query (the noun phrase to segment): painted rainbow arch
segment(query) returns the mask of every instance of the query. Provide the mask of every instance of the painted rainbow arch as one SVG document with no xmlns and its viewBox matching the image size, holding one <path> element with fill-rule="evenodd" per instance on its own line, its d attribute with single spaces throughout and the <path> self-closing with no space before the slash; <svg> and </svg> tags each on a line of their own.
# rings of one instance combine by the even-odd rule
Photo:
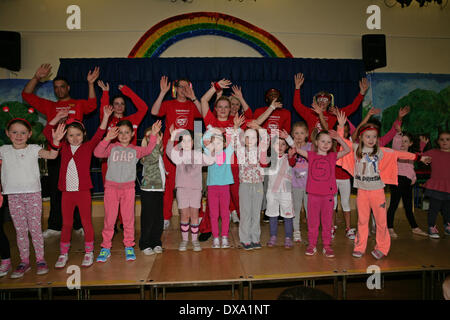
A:
<svg viewBox="0 0 450 320">
<path fill-rule="evenodd" d="M 202 35 L 217 35 L 233 39 L 246 44 L 258 51 L 264 57 L 292 58 L 293 56 L 283 44 L 271 34 L 241 19 L 225 14 L 214 12 L 195 12 L 171 17 L 160 22 L 148 30 L 139 40 L 128 55 L 129 58 L 144 57 L 158 57 L 171 45 L 181 40 Z"/>
</svg>

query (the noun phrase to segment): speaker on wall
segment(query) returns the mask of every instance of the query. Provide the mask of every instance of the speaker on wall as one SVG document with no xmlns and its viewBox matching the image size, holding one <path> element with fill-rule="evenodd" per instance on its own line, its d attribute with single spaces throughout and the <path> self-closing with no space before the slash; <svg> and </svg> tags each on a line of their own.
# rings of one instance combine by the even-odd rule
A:
<svg viewBox="0 0 450 320">
<path fill-rule="evenodd" d="M 384 34 L 367 34 L 362 36 L 362 55 L 365 66 L 366 71 L 371 71 L 378 68 L 384 67 L 387 65 L 386 58 L 386 38 Z"/>
<path fill-rule="evenodd" d="M 16 32 L 8 31 L 0 31 L 0 67 L 8 69 L 12 71 L 20 71 L 21 65 L 21 38 L 20 33 Z"/>
</svg>

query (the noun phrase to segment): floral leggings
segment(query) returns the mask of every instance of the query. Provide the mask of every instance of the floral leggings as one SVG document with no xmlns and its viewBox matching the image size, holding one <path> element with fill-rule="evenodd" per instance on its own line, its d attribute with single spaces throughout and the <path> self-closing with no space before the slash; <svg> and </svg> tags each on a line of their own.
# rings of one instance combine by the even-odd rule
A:
<svg viewBox="0 0 450 320">
<path fill-rule="evenodd" d="M 44 260 L 44 243 L 41 226 L 42 204 L 41 192 L 35 192 L 37 193 L 14 194 L 8 194 L 8 201 L 10 213 L 16 231 L 17 239 L 17 245 L 19 250 L 21 261 L 29 263 L 29 241 L 28 232 L 30 232 L 36 256 L 36 261 L 38 262 Z"/>
</svg>

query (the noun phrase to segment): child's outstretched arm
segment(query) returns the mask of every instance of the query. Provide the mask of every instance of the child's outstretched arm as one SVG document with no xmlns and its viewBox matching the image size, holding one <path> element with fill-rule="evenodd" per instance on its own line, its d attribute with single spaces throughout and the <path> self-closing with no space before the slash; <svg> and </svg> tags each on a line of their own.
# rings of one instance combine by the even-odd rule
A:
<svg viewBox="0 0 450 320">
<path fill-rule="evenodd" d="M 112 127 L 107 133 L 104 139 L 98 144 L 94 150 L 94 155 L 98 158 L 106 158 L 109 156 L 110 150 L 109 145 L 110 147 L 110 142 L 116 138 L 118 136 L 120 128 L 118 127 Z"/>
<path fill-rule="evenodd" d="M 337 159 L 339 159 L 348 154 L 351 150 L 347 143 L 344 140 L 336 131 L 332 130 L 329 131 L 330 136 L 334 139 L 341 145 L 343 149 L 339 151 L 337 155 Z"/>
<path fill-rule="evenodd" d="M 287 144 L 291 147 L 293 147 L 295 143 L 291 136 L 288 134 L 286 130 L 283 129 L 278 131 L 279 137 L 285 140 Z"/>
<path fill-rule="evenodd" d="M 357 141 L 358 137 L 358 133 L 360 128 L 367 123 L 372 116 L 380 113 L 382 109 L 370 108 L 363 120 L 361 122 L 356 128 L 351 135 L 352 141 Z"/>
<path fill-rule="evenodd" d="M 52 133 L 52 129 L 59 123 L 63 120 L 67 118 L 69 114 L 69 110 L 70 109 L 66 108 L 59 111 L 54 118 L 49 121 L 46 125 L 43 130 L 43 133 L 49 143 L 51 144 L 53 140 Z"/>
<path fill-rule="evenodd" d="M 49 159 L 55 159 L 57 158 L 60 146 L 60 142 L 66 134 L 65 125 L 64 123 L 60 123 L 56 129 L 56 130 L 52 129 L 52 137 L 53 141 L 51 145 L 52 149 L 53 150 L 49 150 L 41 149 L 38 154 L 40 158 Z"/>
<path fill-rule="evenodd" d="M 398 116 L 396 120 L 394 122 L 390 130 L 383 136 L 379 138 L 379 144 L 381 147 L 386 145 L 393 139 L 397 132 L 402 130 L 401 129 L 402 119 L 410 112 L 410 108 L 409 106 L 405 106 L 405 107 L 399 109 Z"/>
<path fill-rule="evenodd" d="M 152 153 L 153 150 L 156 145 L 157 137 L 158 134 L 161 129 L 162 124 L 161 120 L 157 120 L 152 126 L 150 139 L 148 143 L 147 147 L 136 147 L 137 149 L 137 153 L 136 155 L 138 159 L 139 159 Z"/>
</svg>

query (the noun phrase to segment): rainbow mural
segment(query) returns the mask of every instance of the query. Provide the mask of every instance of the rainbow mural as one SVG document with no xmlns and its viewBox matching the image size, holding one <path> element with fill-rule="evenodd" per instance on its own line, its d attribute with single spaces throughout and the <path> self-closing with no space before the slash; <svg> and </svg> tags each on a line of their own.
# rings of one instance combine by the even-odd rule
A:
<svg viewBox="0 0 450 320">
<path fill-rule="evenodd" d="M 264 57 L 292 58 L 293 56 L 283 44 L 271 34 L 243 20 L 229 15 L 215 12 L 195 12 L 171 17 L 160 22 L 148 30 L 139 40 L 128 55 L 129 58 L 144 57 L 158 57 L 171 45 L 181 40 L 202 35 L 217 35 L 233 39 L 246 44 L 253 48 Z"/>
</svg>

